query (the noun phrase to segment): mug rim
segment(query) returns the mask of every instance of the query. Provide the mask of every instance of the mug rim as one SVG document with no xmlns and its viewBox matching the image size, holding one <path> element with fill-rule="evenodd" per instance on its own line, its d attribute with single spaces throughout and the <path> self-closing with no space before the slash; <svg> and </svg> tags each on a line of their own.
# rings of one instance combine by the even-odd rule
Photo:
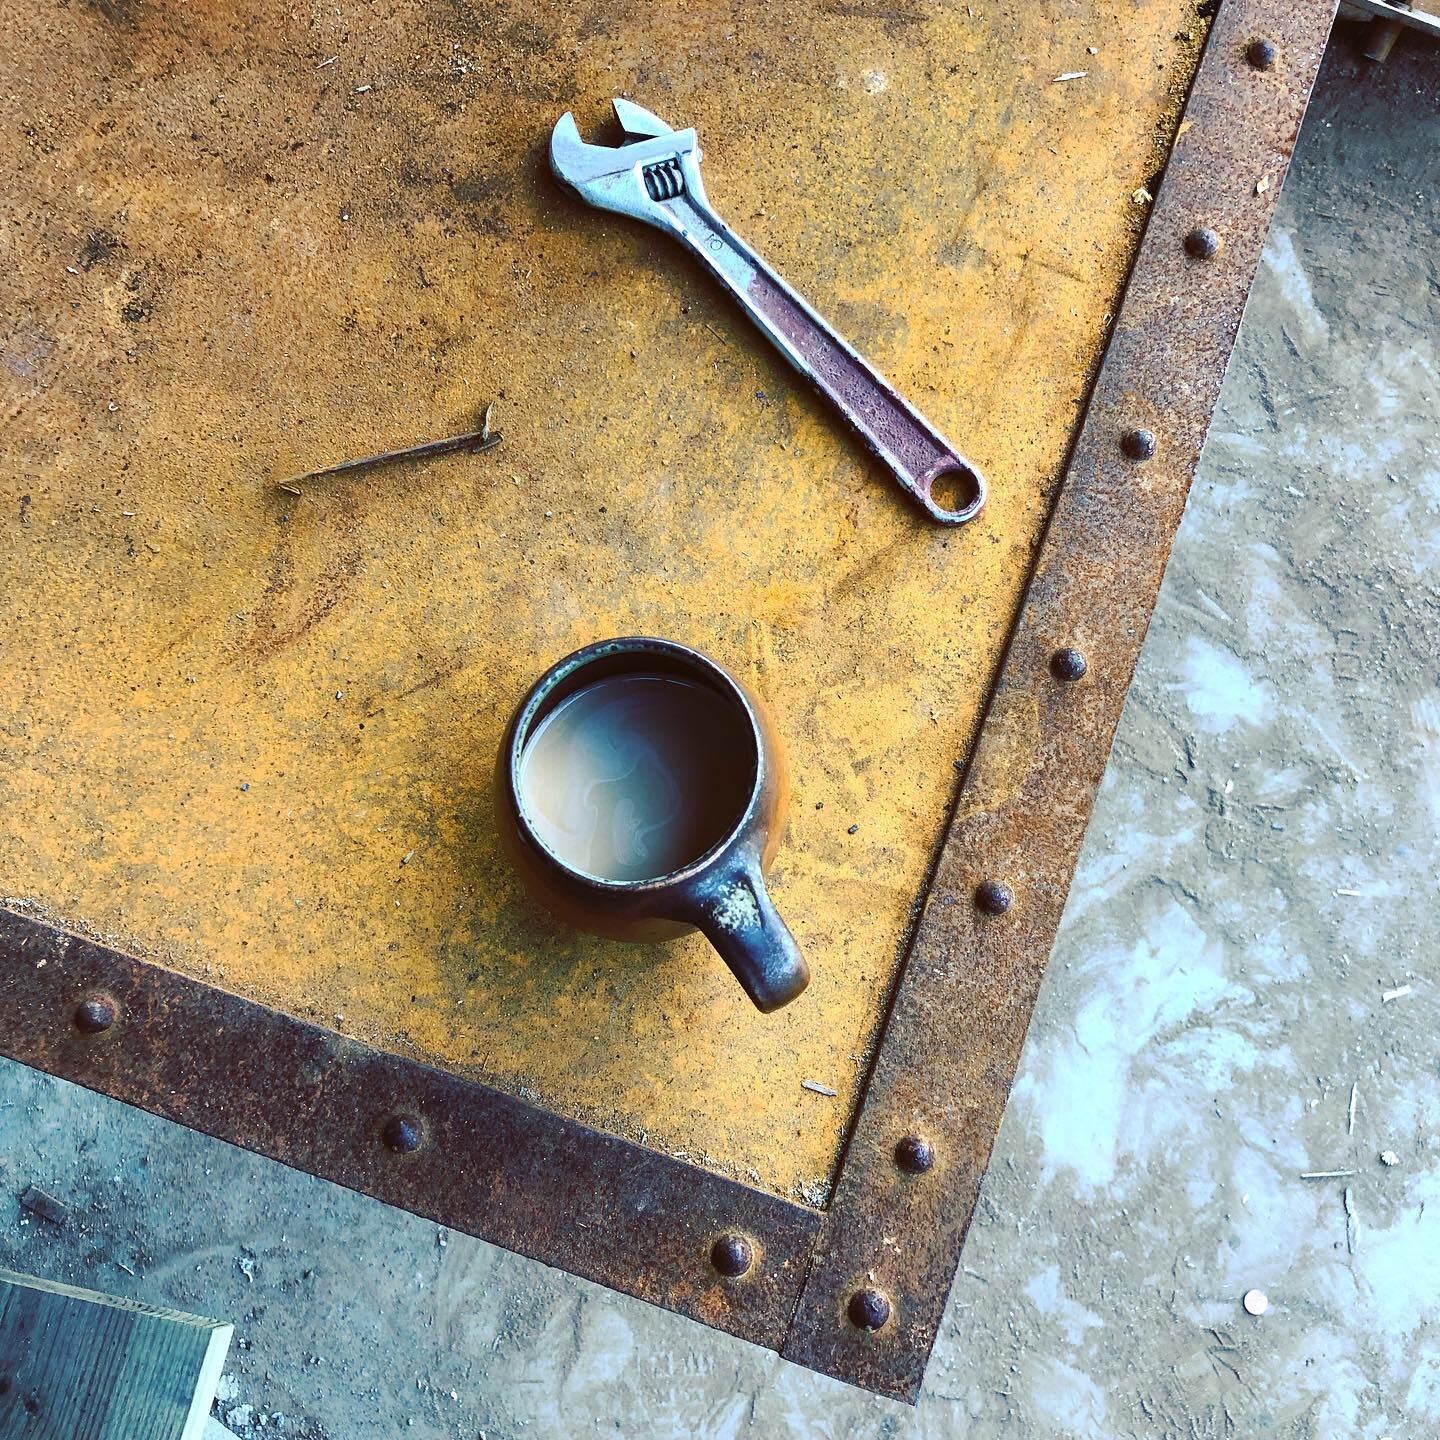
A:
<svg viewBox="0 0 1440 1440">
<path fill-rule="evenodd" d="M 766 752 L 762 725 L 746 690 L 722 665 L 692 647 L 659 637 L 634 635 L 593 642 L 556 661 L 534 682 L 517 710 L 508 732 L 505 770 L 508 798 L 520 832 L 545 860 L 574 881 L 605 891 L 632 894 L 660 890 L 694 879 L 741 839 L 753 818 L 766 781 Z M 748 725 L 755 764 L 751 788 L 734 824 L 713 844 L 687 865 L 644 880 L 616 880 L 594 875 L 569 864 L 541 839 L 523 801 L 519 771 L 526 744 L 540 709 L 560 685 L 597 660 L 616 655 L 659 655 L 705 672 L 737 704 Z"/>
</svg>

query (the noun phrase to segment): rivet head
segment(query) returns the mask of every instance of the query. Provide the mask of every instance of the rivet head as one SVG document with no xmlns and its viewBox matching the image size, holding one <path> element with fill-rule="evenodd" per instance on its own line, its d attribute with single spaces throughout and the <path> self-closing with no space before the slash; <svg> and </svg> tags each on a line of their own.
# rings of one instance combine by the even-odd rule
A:
<svg viewBox="0 0 1440 1440">
<path fill-rule="evenodd" d="M 982 913 L 994 916 L 1002 915 L 1008 911 L 1013 902 L 1013 894 L 1009 887 L 997 881 L 988 880 L 981 883 L 975 891 L 975 904 Z"/>
<path fill-rule="evenodd" d="M 1065 683 L 1074 683 L 1083 678 L 1087 672 L 1088 666 L 1085 657 L 1079 650 L 1072 647 L 1064 647 L 1054 652 L 1050 661 L 1050 669 L 1055 678 Z"/>
<path fill-rule="evenodd" d="M 107 996 L 100 995 L 87 998 L 78 1005 L 74 1013 L 74 1022 L 77 1029 L 85 1034 L 94 1035 L 108 1030 L 115 1023 L 118 1013 L 116 1003 Z"/>
<path fill-rule="evenodd" d="M 387 1119 L 381 1133 L 381 1137 L 385 1145 L 393 1152 L 402 1154 L 414 1152 L 422 1144 L 423 1134 L 420 1122 L 412 1116 L 405 1114 L 396 1114 Z"/>
<path fill-rule="evenodd" d="M 1136 428 L 1123 433 L 1119 444 L 1123 454 L 1132 461 L 1144 461 L 1153 457 L 1157 447 L 1156 437 L 1152 431 L 1142 428 Z"/>
<path fill-rule="evenodd" d="M 1186 251 L 1192 258 L 1206 260 L 1213 258 L 1220 248 L 1220 240 L 1218 234 L 1212 229 L 1203 226 L 1194 228 L 1186 235 L 1183 243 Z"/>
<path fill-rule="evenodd" d="M 868 1286 L 860 1289 L 851 1296 L 847 1305 L 847 1315 L 852 1325 L 861 1330 L 873 1332 L 882 1328 L 892 1316 L 892 1305 L 890 1299 L 879 1289 Z"/>
<path fill-rule="evenodd" d="M 739 1278 L 750 1270 L 754 1262 L 754 1247 L 747 1237 L 738 1233 L 728 1233 L 717 1238 L 711 1248 L 709 1261 L 716 1272 L 726 1278 Z"/>
<path fill-rule="evenodd" d="M 894 1151 L 895 1164 L 904 1172 L 915 1175 L 922 1174 L 929 1171 L 934 1163 L 934 1151 L 929 1141 L 918 1135 L 907 1135 L 898 1142 Z"/>
<path fill-rule="evenodd" d="M 1278 50 L 1273 41 L 1263 37 L 1257 37 L 1250 42 L 1245 52 L 1247 61 L 1253 68 L 1263 71 L 1272 69 L 1278 57 Z"/>
</svg>

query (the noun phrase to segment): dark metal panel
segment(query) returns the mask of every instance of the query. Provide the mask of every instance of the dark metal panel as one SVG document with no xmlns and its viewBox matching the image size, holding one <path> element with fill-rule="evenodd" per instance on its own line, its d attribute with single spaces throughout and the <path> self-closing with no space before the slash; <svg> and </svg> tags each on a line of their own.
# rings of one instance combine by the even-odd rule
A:
<svg viewBox="0 0 1440 1440">
<path fill-rule="evenodd" d="M 942 1314 L 1111 743 L 1333 15 L 1333 4 L 1264 0 L 1226 0 L 1211 34 L 1050 527 L 944 844 L 784 1354 L 799 1363 L 882 1393 L 914 1401 Z"/>
<path fill-rule="evenodd" d="M 478 1237 L 776 1349 L 794 1307 L 819 1213 L 523 1103 L 501 1092 L 380 1051 L 38 922 L 0 909 L 0 1044 L 11 1057 Z M 747 1247 L 716 1242 L 736 1231 L 747 1238 L 751 1262 L 742 1275 L 730 1276 Z"/>
</svg>

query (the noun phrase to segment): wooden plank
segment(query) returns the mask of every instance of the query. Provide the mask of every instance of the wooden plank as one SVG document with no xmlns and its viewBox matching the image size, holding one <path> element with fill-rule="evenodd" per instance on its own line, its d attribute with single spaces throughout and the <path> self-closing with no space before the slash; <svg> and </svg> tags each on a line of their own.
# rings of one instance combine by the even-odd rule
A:
<svg viewBox="0 0 1440 1440">
<path fill-rule="evenodd" d="M 0 1440 L 201 1440 L 233 1331 L 229 1324 L 0 1270 Z"/>
<path fill-rule="evenodd" d="M 1382 24 L 1411 26 L 1435 38 L 1440 38 L 1440 0 L 1413 0 L 1408 4 L 1395 3 L 1395 0 L 1346 0 L 1340 13 L 1347 18 L 1373 18 Z"/>
</svg>

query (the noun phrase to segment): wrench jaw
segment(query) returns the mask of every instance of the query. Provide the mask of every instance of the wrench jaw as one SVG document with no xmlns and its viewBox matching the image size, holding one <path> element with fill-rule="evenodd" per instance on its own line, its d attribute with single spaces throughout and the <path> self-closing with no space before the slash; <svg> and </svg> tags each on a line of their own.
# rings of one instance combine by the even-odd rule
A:
<svg viewBox="0 0 1440 1440">
<path fill-rule="evenodd" d="M 628 136 L 638 136 L 617 147 L 593 145 L 583 141 L 572 112 L 562 116 L 555 126 L 550 143 L 550 161 L 553 174 L 590 205 L 637 219 L 678 237 L 684 235 L 684 221 L 670 206 L 684 194 L 708 206 L 699 170 L 700 150 L 694 129 L 674 131 L 644 108 L 619 99 L 614 102 L 616 114 Z"/>
<path fill-rule="evenodd" d="M 625 134 L 639 138 L 655 138 L 676 133 L 673 129 L 652 112 L 630 101 L 617 97 L 611 101 L 617 120 Z M 683 178 L 683 193 L 711 219 L 716 219 L 705 190 L 700 168 L 702 152 L 697 142 L 677 149 L 674 159 L 678 162 Z"/>
<path fill-rule="evenodd" d="M 652 112 L 637 104 L 622 97 L 615 97 L 611 103 L 617 121 L 626 134 L 640 138 L 652 138 L 671 133 L 673 129 Z"/>
</svg>

